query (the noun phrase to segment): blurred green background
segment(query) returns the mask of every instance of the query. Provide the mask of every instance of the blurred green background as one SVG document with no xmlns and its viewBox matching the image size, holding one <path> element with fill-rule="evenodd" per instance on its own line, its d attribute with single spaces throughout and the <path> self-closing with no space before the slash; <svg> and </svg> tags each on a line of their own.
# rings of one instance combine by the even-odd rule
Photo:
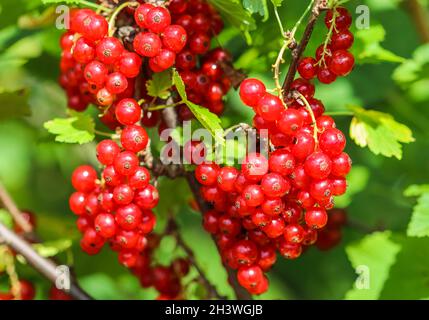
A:
<svg viewBox="0 0 429 320">
<path fill-rule="evenodd" d="M 423 44 L 413 17 L 407 7 L 407 1 L 368 0 L 364 1 L 348 1 L 347 6 L 353 13 L 359 4 L 367 4 L 370 10 L 371 26 L 370 30 L 354 30 L 362 37 L 356 40 L 355 51 L 358 63 L 353 73 L 329 86 L 317 85 L 317 96 L 322 99 L 328 111 L 342 110 L 352 104 L 389 113 L 412 130 L 416 142 L 403 146 L 403 160 L 375 155 L 367 149 L 359 148 L 350 138 L 347 149 L 355 164 L 350 180 L 350 193 L 338 200 L 338 206 L 345 208 L 353 221 L 369 228 L 380 226 L 393 232 L 369 236 L 360 228 L 346 228 L 340 245 L 328 252 L 322 252 L 313 247 L 296 261 L 279 260 L 270 274 L 271 288 L 262 298 L 275 299 L 341 299 L 348 297 L 373 299 L 400 298 L 420 299 L 429 297 L 429 241 L 425 238 L 406 237 L 406 231 L 416 200 L 403 196 L 404 191 L 409 185 L 429 183 L 429 46 Z M 60 144 L 42 127 L 45 121 L 66 115 L 65 96 L 58 84 L 60 48 L 57 41 L 63 31 L 54 27 L 55 9 L 44 5 L 39 0 L 1 0 L 0 5 L 0 178 L 20 207 L 31 209 L 37 215 L 37 231 L 44 240 L 73 239 L 72 254 L 62 253 L 58 256 L 63 262 L 73 263 L 82 286 L 97 299 L 151 299 L 157 295 L 154 291 L 141 289 L 137 279 L 118 263 L 116 255 L 106 250 L 93 258 L 83 254 L 79 247 L 79 235 L 75 225 L 75 217 L 68 208 L 68 197 L 72 190 L 69 178 L 74 168 L 81 164 L 90 163 L 95 165 L 95 142 L 83 145 Z M 195 251 L 198 260 L 220 292 L 231 295 L 219 258 L 209 236 L 202 229 L 200 215 L 189 208 L 188 203 L 191 195 L 184 182 L 182 188 L 169 181 L 160 181 L 161 204 L 157 211 L 159 220 L 158 229 L 162 230 L 168 207 L 174 209 L 185 239 Z M 257 28 L 250 31 L 251 43 L 234 26 L 228 26 L 219 38 L 220 43 L 233 53 L 237 67 L 242 68 L 251 76 L 257 76 L 272 84 L 271 66 L 281 45 L 280 34 L 268 0 L 269 16 L 267 21 L 257 13 L 253 15 Z M 236 92 L 230 92 L 223 124 L 225 128 L 234 123 L 251 121 L 250 109 L 243 107 Z M 353 268 L 366 258 L 374 270 L 371 289 L 354 295 L 353 284 L 357 276 Z M 309 1 L 287 1 L 278 10 L 286 28 L 291 28 L 302 13 Z M 19 265 L 19 275 L 36 282 L 38 298 L 46 298 L 49 284 L 28 266 Z M 372 250 L 383 250 L 390 243 L 396 243 L 402 248 L 392 259 L 396 262 L 388 264 L 387 259 L 379 260 Z M 325 27 L 319 22 L 306 53 L 310 56 L 324 39 Z M 172 255 L 171 245 L 164 243 L 157 255 L 161 263 L 167 263 Z M 338 117 L 337 124 L 345 132 L 349 131 L 351 117 Z M 7 287 L 7 277 L 0 276 L 1 289 Z M 428 10 L 428 1 L 421 1 L 422 10 Z M 199 298 L 195 292 L 189 292 L 189 298 Z M 248 6 L 253 1 L 242 1 Z"/>
</svg>

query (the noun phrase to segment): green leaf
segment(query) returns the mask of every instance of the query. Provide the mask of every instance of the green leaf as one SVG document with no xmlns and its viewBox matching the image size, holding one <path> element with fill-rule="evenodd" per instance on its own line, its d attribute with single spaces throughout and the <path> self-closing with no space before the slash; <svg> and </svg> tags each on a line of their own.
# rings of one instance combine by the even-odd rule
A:
<svg viewBox="0 0 429 320">
<path fill-rule="evenodd" d="M 370 173 L 367 167 L 357 165 L 353 165 L 352 169 L 347 177 L 347 182 L 348 186 L 346 194 L 343 195 L 336 198 L 335 201 L 336 207 L 341 208 L 345 208 L 349 206 L 353 199 L 353 196 L 361 192 L 367 187 L 370 176 Z"/>
<path fill-rule="evenodd" d="M 411 237 L 425 237 L 429 236 L 429 185 L 412 185 L 405 190 L 404 194 L 410 197 L 415 196 L 419 196 L 416 206 L 413 209 L 412 217 L 407 229 L 407 235 Z"/>
<path fill-rule="evenodd" d="M 76 112 L 71 112 L 72 116 L 68 118 L 56 118 L 45 123 L 44 126 L 49 132 L 56 135 L 55 140 L 59 142 L 70 143 L 77 143 L 82 144 L 90 142 L 95 138 L 95 124 L 93 119 L 91 116 Z"/>
<path fill-rule="evenodd" d="M 390 268 L 389 277 L 386 282 L 379 298 L 384 300 L 388 299 L 399 300 L 410 300 L 423 299 L 429 297 L 429 275 L 427 271 L 429 263 L 429 238 L 413 238 L 400 234 L 393 234 L 391 240 L 401 246 L 401 251 L 397 254 L 395 264 Z"/>
<path fill-rule="evenodd" d="M 263 21 L 267 20 L 269 16 L 269 11 L 267 5 L 267 0 L 243 0 L 243 4 L 244 8 L 252 14 L 257 13 L 263 17 L 264 17 Z"/>
<path fill-rule="evenodd" d="M 353 51 L 358 62 L 361 63 L 376 63 L 385 61 L 387 62 L 400 63 L 405 61 L 405 59 L 382 47 L 380 43 L 384 41 L 386 33 L 382 25 L 375 25 L 368 29 L 358 30 L 355 35 L 356 43 Z"/>
<path fill-rule="evenodd" d="M 412 132 L 408 127 L 403 124 L 396 122 L 392 116 L 386 113 L 373 110 L 366 110 L 360 107 L 353 107 L 355 106 L 349 108 L 355 113 L 355 117 L 352 120 L 350 128 L 350 135 L 357 145 L 361 147 L 368 147 L 373 154 L 389 157 L 393 156 L 400 160 L 402 157 L 402 147 L 401 143 L 410 143 L 415 141 L 413 137 Z"/>
<path fill-rule="evenodd" d="M 404 195 L 407 197 L 415 197 L 420 196 L 425 193 L 429 193 L 429 184 L 424 184 L 426 185 L 412 185 L 407 188 L 404 192 Z"/>
<path fill-rule="evenodd" d="M 394 81 L 401 85 L 405 87 L 423 78 L 427 78 L 427 73 L 425 70 L 425 65 L 429 64 L 429 44 L 425 44 L 417 48 L 414 52 L 412 58 L 405 61 L 399 66 L 394 70 L 392 77 Z"/>
<path fill-rule="evenodd" d="M 357 270 L 362 266 L 366 267 L 369 272 L 368 276 L 369 288 L 360 288 L 355 287 L 346 293 L 346 299 L 355 300 L 363 299 L 368 300 L 378 299 L 385 283 L 388 277 L 391 266 L 395 263 L 396 257 L 401 248 L 401 246 L 390 240 L 391 233 L 387 231 L 385 232 L 378 232 L 367 236 L 357 243 L 349 245 L 346 248 L 347 255 L 353 267 Z M 363 277 L 366 275 L 360 275 Z"/>
<path fill-rule="evenodd" d="M 152 78 L 151 80 L 147 81 L 146 86 L 148 94 L 153 97 L 158 97 L 162 99 L 167 99 L 170 94 L 169 90 L 167 90 L 171 88 L 173 83 L 172 80 L 171 70 L 167 70 L 160 73 L 155 73 Z"/>
<path fill-rule="evenodd" d="M 239 29 L 244 32 L 247 32 L 256 28 L 256 25 L 254 20 L 249 12 L 245 10 L 239 0 L 208 0 L 220 13 L 226 21 L 227 21 L 233 26 Z"/>
<path fill-rule="evenodd" d="M 68 239 L 63 239 L 59 240 L 48 242 L 34 244 L 32 245 L 33 247 L 41 256 L 46 257 L 52 257 L 57 255 L 71 248 L 72 244 L 72 240 Z"/>
<path fill-rule="evenodd" d="M 24 90 L 13 92 L 4 92 L 0 93 L 0 120 L 11 118 L 31 115 L 31 111 L 28 102 L 28 91 Z M 0 87 L 0 92 L 2 91 Z M 0 66 L 1 69 L 1 63 Z"/>
<path fill-rule="evenodd" d="M 173 83 L 175 86 L 178 93 L 184 102 L 195 116 L 198 121 L 206 128 L 215 139 L 217 143 L 223 145 L 225 141 L 224 136 L 224 131 L 221 125 L 221 121 L 219 117 L 205 108 L 195 104 L 188 100 L 186 93 L 185 86 L 182 79 L 179 74 L 175 69 L 173 72 Z"/>
<path fill-rule="evenodd" d="M 14 223 L 13 220 L 13 219 L 9 212 L 4 209 L 0 209 L 0 222 L 6 226 L 8 228 L 12 228 Z"/>
</svg>

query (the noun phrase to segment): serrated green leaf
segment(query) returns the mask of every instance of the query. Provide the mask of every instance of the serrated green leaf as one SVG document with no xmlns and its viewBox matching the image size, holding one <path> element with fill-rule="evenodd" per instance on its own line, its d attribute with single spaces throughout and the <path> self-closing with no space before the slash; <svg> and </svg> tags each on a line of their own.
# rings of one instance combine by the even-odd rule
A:
<svg viewBox="0 0 429 320">
<path fill-rule="evenodd" d="M 388 114 L 373 110 L 366 110 L 360 107 L 350 107 L 350 109 L 354 111 L 355 116 L 352 120 L 350 128 L 350 135 L 357 145 L 364 147 L 368 146 L 368 147 L 374 154 L 389 157 L 393 156 L 400 160 L 402 157 L 402 147 L 401 143 L 410 143 L 414 141 L 412 131 L 406 126 L 400 123 L 396 122 L 392 116 Z"/>
<path fill-rule="evenodd" d="M 63 239 L 54 241 L 47 242 L 34 244 L 32 245 L 33 247 L 41 256 L 46 257 L 52 257 L 57 255 L 69 249 L 72 245 L 72 240 L 68 239 Z"/>
<path fill-rule="evenodd" d="M 267 0 L 243 0 L 243 7 L 252 14 L 256 13 L 262 16 L 263 18 L 263 22 L 267 20 L 269 16 L 269 11 L 267 5 Z"/>
<path fill-rule="evenodd" d="M 72 116 L 68 118 L 58 118 L 45 122 L 44 127 L 51 133 L 56 135 L 55 140 L 59 142 L 70 143 L 77 143 L 82 144 L 90 142 L 95 138 L 95 124 L 93 119 L 91 116 L 76 112 L 72 112 Z"/>
<path fill-rule="evenodd" d="M 358 30 L 355 35 L 356 43 L 353 50 L 358 63 L 376 63 L 384 61 L 388 62 L 399 63 L 404 62 L 405 59 L 386 49 L 382 47 L 380 43 L 384 41 L 386 33 L 382 25 L 375 25 L 368 29 Z"/>
<path fill-rule="evenodd" d="M 198 121 L 206 128 L 215 139 L 217 143 L 223 145 L 225 141 L 224 136 L 224 131 L 221 125 L 221 121 L 219 117 L 205 108 L 195 104 L 188 100 L 186 93 L 185 86 L 182 79 L 179 74 L 175 69 L 173 72 L 173 83 L 175 86 L 178 93 L 184 102 L 195 116 Z"/>
<path fill-rule="evenodd" d="M 427 72 L 425 69 L 429 63 L 429 44 L 425 44 L 417 48 L 414 52 L 412 58 L 405 61 L 399 66 L 395 69 L 392 76 L 393 80 L 404 87 L 407 87 L 418 81 L 422 79 L 427 79 Z M 420 88 L 416 87 L 418 88 L 414 88 L 414 94 L 416 94 L 416 90 Z M 423 92 L 424 90 L 424 85 L 428 83 L 423 82 Z"/>
<path fill-rule="evenodd" d="M 413 208 L 413 212 L 407 230 L 407 235 L 411 237 L 425 237 L 429 236 L 429 185 L 412 185 L 405 190 L 404 194 L 407 196 L 419 196 L 416 206 Z"/>
<path fill-rule="evenodd" d="M 429 193 L 429 184 L 424 184 L 426 185 L 412 185 L 407 188 L 404 192 L 404 195 L 407 197 L 416 197 L 421 195 L 425 193 Z"/>
<path fill-rule="evenodd" d="M 390 269 L 395 262 L 397 255 L 401 248 L 401 246 L 390 240 L 391 233 L 387 231 L 385 232 L 378 232 L 367 236 L 357 243 L 349 245 L 346 248 L 347 255 L 354 269 L 356 269 L 363 265 L 369 271 L 367 281 L 369 281 L 369 288 L 360 288 L 355 287 L 346 293 L 346 299 L 355 300 L 369 300 L 378 299 L 379 296 L 388 277 Z"/>
<path fill-rule="evenodd" d="M 0 223 L 4 224 L 7 228 L 12 228 L 14 223 L 13 220 L 13 219 L 9 212 L 4 209 L 0 209 Z"/>
<path fill-rule="evenodd" d="M 151 80 L 147 81 L 146 86 L 148 94 L 153 97 L 158 97 L 162 99 L 167 99 L 171 93 L 167 90 L 171 88 L 173 84 L 172 79 L 171 70 L 166 70 L 164 71 L 159 73 L 155 73 L 152 78 Z"/>
</svg>

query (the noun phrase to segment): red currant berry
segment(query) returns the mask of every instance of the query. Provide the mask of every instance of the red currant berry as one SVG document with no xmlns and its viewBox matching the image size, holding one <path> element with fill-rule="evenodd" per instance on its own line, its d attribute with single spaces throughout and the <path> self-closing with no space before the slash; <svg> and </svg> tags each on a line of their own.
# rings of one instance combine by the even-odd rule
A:
<svg viewBox="0 0 429 320">
<path fill-rule="evenodd" d="M 337 78 L 337 76 L 327 68 L 324 68 L 320 69 L 317 76 L 319 81 L 324 84 L 330 84 L 334 82 Z"/>
<path fill-rule="evenodd" d="M 115 110 L 115 114 L 117 119 L 121 124 L 126 125 L 132 125 L 136 123 L 140 120 L 142 111 L 136 100 L 127 98 L 128 99 L 123 99 L 117 103 Z"/>
<path fill-rule="evenodd" d="M 73 57 L 77 62 L 85 64 L 88 63 L 94 59 L 95 53 L 94 44 L 90 41 L 83 37 L 82 37 L 77 40 L 73 50 Z"/>
<path fill-rule="evenodd" d="M 115 219 L 117 223 L 122 229 L 127 230 L 133 230 L 137 228 L 141 222 L 142 220 L 142 212 L 138 206 L 134 204 L 127 204 L 129 205 L 119 207 L 116 213 L 115 218 Z"/>
<path fill-rule="evenodd" d="M 94 60 L 87 64 L 84 70 L 84 76 L 87 82 L 91 84 L 96 84 L 94 85 L 102 86 L 104 83 L 106 79 L 108 74 L 108 70 L 106 66 L 102 63 L 98 61 Z"/>
<path fill-rule="evenodd" d="M 113 193 L 113 198 L 115 202 L 119 205 L 126 205 L 132 202 L 134 197 L 134 192 L 131 187 L 127 184 L 123 184 L 114 188 Z"/>
<path fill-rule="evenodd" d="M 258 185 L 248 185 L 244 190 L 242 195 L 244 199 L 247 206 L 252 207 L 256 207 L 262 204 L 264 200 L 264 193 L 260 186 Z"/>
<path fill-rule="evenodd" d="M 84 193 L 82 192 L 76 192 L 72 193 L 69 199 L 69 206 L 72 212 L 77 215 L 81 215 L 85 213 L 86 211 L 85 206 L 86 202 L 86 198 Z"/>
<path fill-rule="evenodd" d="M 285 108 L 282 102 L 278 97 L 273 95 L 269 93 L 265 93 L 262 97 L 260 97 L 255 108 L 256 113 L 260 116 L 267 121 L 274 121 L 278 119 L 282 113 Z"/>
<path fill-rule="evenodd" d="M 259 254 L 259 251 L 255 243 L 249 240 L 241 240 L 237 242 L 236 242 L 234 246 L 232 248 L 232 254 L 234 258 L 239 266 L 249 266 L 255 263 L 258 258 Z"/>
<path fill-rule="evenodd" d="M 129 125 L 124 128 L 121 135 L 121 143 L 124 149 L 134 152 L 139 152 L 145 149 L 148 144 L 149 140 L 146 130 L 142 127 L 137 125 Z"/>
<path fill-rule="evenodd" d="M 284 233 L 285 225 L 285 223 L 283 218 L 279 216 L 272 219 L 270 223 L 263 227 L 262 230 L 269 238 L 274 239 L 280 236 Z"/>
<path fill-rule="evenodd" d="M 280 174 L 284 176 L 288 175 L 292 173 L 295 167 L 295 160 L 292 154 L 285 149 L 278 149 L 270 154 L 269 159 L 269 168 L 270 172 L 272 172 Z"/>
<path fill-rule="evenodd" d="M 337 156 L 342 153 L 345 147 L 346 143 L 346 139 L 344 135 L 340 130 L 333 128 L 327 129 L 320 135 L 319 140 L 319 146 L 322 151 L 326 154 L 331 157 Z"/>
<path fill-rule="evenodd" d="M 99 41 L 96 47 L 96 55 L 98 60 L 103 63 L 108 64 L 112 64 L 118 60 L 122 54 L 124 50 L 122 43 L 117 38 L 113 37 L 107 37 Z"/>
<path fill-rule="evenodd" d="M 261 182 L 261 187 L 264 193 L 267 197 L 275 198 L 278 197 L 282 197 L 289 192 L 291 187 L 289 182 L 279 174 L 275 173 L 269 173 L 264 176 Z"/>
<path fill-rule="evenodd" d="M 217 185 L 220 190 L 227 192 L 233 192 L 235 187 L 235 182 L 239 174 L 239 172 L 236 168 L 232 167 L 223 167 L 218 171 L 217 180 Z"/>
<path fill-rule="evenodd" d="M 278 119 L 277 124 L 277 128 L 284 134 L 288 135 L 292 135 L 296 133 L 303 125 L 304 120 L 303 119 L 301 113 L 297 110 L 289 108 L 283 111 Z"/>
<path fill-rule="evenodd" d="M 242 172 L 245 178 L 251 181 L 260 181 L 263 177 L 268 171 L 268 161 L 266 157 L 261 154 L 257 153 L 251 153 L 243 160 L 242 167 Z"/>
<path fill-rule="evenodd" d="M 321 152 L 315 152 L 308 157 L 305 162 L 304 166 L 306 174 L 315 179 L 324 179 L 328 177 L 331 172 L 332 162 L 330 158 L 325 153 Z"/>
<path fill-rule="evenodd" d="M 96 185 L 97 173 L 94 168 L 88 165 L 83 165 L 78 167 L 74 170 L 74 171 L 72 175 L 72 184 L 74 188 L 78 191 L 83 192 L 85 193 L 90 192 L 95 189 Z"/>
<path fill-rule="evenodd" d="M 334 9 L 332 9 L 327 11 L 325 18 L 325 23 L 328 29 L 330 28 L 332 23 L 334 19 L 334 11 L 336 11 L 335 16 L 336 16 L 335 21 L 335 29 L 339 31 L 349 29 L 352 23 L 352 17 L 348 10 L 346 8 L 342 7 L 338 7 Z"/>
<path fill-rule="evenodd" d="M 341 153 L 341 154 L 333 158 L 332 159 L 332 168 L 331 173 L 333 176 L 340 177 L 345 177 L 350 171 L 351 170 L 352 162 L 349 156 L 345 153 Z"/>
<path fill-rule="evenodd" d="M 210 46 L 210 37 L 203 33 L 198 33 L 194 35 L 189 39 L 189 47 L 192 53 L 201 55 L 206 53 L 209 50 Z"/>
<path fill-rule="evenodd" d="M 256 79 L 246 79 L 241 83 L 240 88 L 240 97 L 244 104 L 245 104 L 252 107 L 256 107 L 260 98 L 266 93 L 266 88 L 264 84 L 260 81 Z"/>
<path fill-rule="evenodd" d="M 118 71 L 128 78 L 134 78 L 140 73 L 140 69 L 142 64 L 142 59 L 136 53 L 132 52 L 124 52 L 115 65 L 117 71 Z"/>
<path fill-rule="evenodd" d="M 354 66 L 355 61 L 353 55 L 349 52 L 345 50 L 338 50 L 333 53 L 332 60 L 329 64 L 328 67 L 330 71 L 334 74 L 338 76 L 345 76 L 349 74 L 352 70 Z"/>
<path fill-rule="evenodd" d="M 146 14 L 145 18 L 145 22 L 146 28 L 155 33 L 160 33 L 164 31 L 166 27 L 170 25 L 171 23 L 171 18 L 170 13 L 166 8 L 160 7 L 153 7 L 153 8 L 149 10 Z"/>
<path fill-rule="evenodd" d="M 133 152 L 127 151 L 123 151 L 115 158 L 113 166 L 114 166 L 114 171 L 121 175 L 126 176 L 130 176 L 135 173 L 139 165 L 139 161 L 137 157 Z"/>
<path fill-rule="evenodd" d="M 114 236 L 116 234 L 117 228 L 115 221 L 115 217 L 111 214 L 105 213 L 101 213 L 95 218 L 94 223 L 95 230 L 104 238 L 110 238 Z"/>
<path fill-rule="evenodd" d="M 298 65 L 298 71 L 301 77 L 307 80 L 313 79 L 317 74 L 318 73 L 318 69 L 317 62 L 314 58 L 310 57 L 306 57 L 306 58 L 301 59 Z"/>
<path fill-rule="evenodd" d="M 334 34 L 331 39 L 331 47 L 333 51 L 340 50 L 347 50 L 351 48 L 353 44 L 354 40 L 354 37 L 352 33 L 348 30 L 344 30 Z"/>
<path fill-rule="evenodd" d="M 126 77 L 122 74 L 118 72 L 114 72 L 114 73 L 109 74 L 106 79 L 106 85 L 105 83 L 106 88 L 110 93 L 114 94 L 118 94 L 123 92 L 127 89 L 128 85 L 128 82 Z"/>
<path fill-rule="evenodd" d="M 129 186 L 133 189 L 140 189 L 144 188 L 148 185 L 150 181 L 150 176 L 151 178 L 149 171 L 145 168 L 143 167 L 139 167 L 135 172 L 133 175 L 129 176 L 128 181 Z"/>
<path fill-rule="evenodd" d="M 333 195 L 332 186 L 330 180 L 316 180 L 311 183 L 310 188 L 310 196 L 318 201 L 324 201 L 328 199 Z"/>
<path fill-rule="evenodd" d="M 148 57 L 154 57 L 159 54 L 161 50 L 162 44 L 161 40 L 158 35 L 150 32 L 140 32 L 135 38 L 133 43 L 134 49 L 137 53 L 143 56 Z"/>
<path fill-rule="evenodd" d="M 179 53 L 185 47 L 187 40 L 187 35 L 186 31 L 182 26 L 178 25 L 171 25 L 167 27 L 166 27 L 161 36 L 163 45 L 165 48 L 170 50 L 176 53 Z"/>
<path fill-rule="evenodd" d="M 327 223 L 328 219 L 328 216 L 325 210 L 321 208 L 313 207 L 315 208 L 308 209 L 306 213 L 305 214 L 305 221 L 307 225 L 307 226 L 313 229 L 320 229 L 324 227 Z"/>
<path fill-rule="evenodd" d="M 149 185 L 142 189 L 137 191 L 135 197 L 134 201 L 141 209 L 146 210 L 150 210 L 154 208 L 158 204 L 159 200 L 159 195 L 158 191 L 154 186 L 150 185 Z"/>
<path fill-rule="evenodd" d="M 110 140 L 103 140 L 97 145 L 96 150 L 96 155 L 99 162 L 104 165 L 112 165 L 116 157 L 120 152 L 120 147 L 114 141 Z"/>
</svg>

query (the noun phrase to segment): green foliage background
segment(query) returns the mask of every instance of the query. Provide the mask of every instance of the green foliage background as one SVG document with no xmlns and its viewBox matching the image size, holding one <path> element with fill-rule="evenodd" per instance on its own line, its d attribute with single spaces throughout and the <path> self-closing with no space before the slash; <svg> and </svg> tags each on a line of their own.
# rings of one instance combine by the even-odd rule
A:
<svg viewBox="0 0 429 320">
<path fill-rule="evenodd" d="M 389 231 L 367 234 L 355 228 L 346 228 L 341 245 L 326 253 L 311 247 L 298 261 L 279 260 L 270 275 L 272 287 L 262 298 L 285 299 L 429 299 L 429 186 L 429 149 L 429 45 L 423 46 L 412 18 L 405 7 L 404 1 L 354 0 L 346 4 L 352 12 L 361 3 L 370 7 L 371 29 L 356 31 L 356 45 L 354 50 L 359 62 L 352 74 L 329 86 L 317 86 L 317 96 L 323 100 L 328 111 L 345 110 L 349 104 L 389 114 L 412 130 L 415 142 L 401 146 L 392 136 L 374 140 L 371 150 L 359 148 L 350 138 L 347 148 L 355 166 L 350 177 L 350 192 L 338 200 L 338 206 L 346 208 L 352 220 L 370 228 L 380 226 Z M 154 291 L 140 289 L 137 279 L 118 264 L 116 256 L 107 250 L 95 257 L 84 256 L 79 247 L 79 235 L 74 225 L 75 217 L 68 209 L 68 196 L 72 191 L 69 178 L 73 169 L 83 163 L 94 163 L 95 142 L 81 145 L 57 143 L 42 125 L 53 118 L 66 116 L 65 96 L 57 83 L 60 49 L 58 43 L 61 32 L 54 27 L 55 8 L 44 6 L 39 0 L 5 0 L 0 3 L 0 177 L 21 208 L 29 208 L 36 213 L 38 221 L 37 231 L 45 241 L 72 239 L 73 246 L 58 256 L 64 261 L 73 263 L 83 287 L 97 298 L 112 299 L 147 299 L 156 297 Z M 222 9 L 229 24 L 219 38 L 220 42 L 233 53 L 237 67 L 272 84 L 271 66 L 281 45 L 280 33 L 273 15 L 271 2 L 262 0 L 233 1 L 213 0 L 214 4 Z M 191 195 L 184 182 L 161 181 L 161 204 L 157 211 L 159 218 L 158 229 L 162 229 L 167 210 L 173 208 L 177 215 L 184 238 L 194 248 L 198 260 L 222 293 L 232 296 L 231 290 L 226 283 L 226 276 L 210 238 L 202 229 L 200 215 L 186 205 Z M 236 91 L 228 95 L 227 111 L 221 122 L 224 128 L 239 122 L 250 122 L 251 114 L 240 102 Z M 292 28 L 309 1 L 284 0 L 279 12 L 286 29 Z M 26 265 L 19 267 L 19 275 L 37 283 L 38 298 L 46 298 L 49 284 Z M 357 276 L 354 270 L 358 265 L 368 265 L 371 271 L 370 290 L 357 290 L 353 286 Z M 320 22 L 306 52 L 311 55 L 319 44 L 323 42 L 326 31 Z M 168 263 L 171 256 L 176 254 L 167 238 L 156 257 L 162 263 Z M 351 117 L 340 117 L 336 119 L 341 130 L 349 131 Z M 372 154 L 386 145 L 395 149 L 388 157 Z M 201 297 L 198 288 L 188 288 L 191 299 Z M 7 277 L 0 275 L 0 288 L 7 288 Z M 421 1 L 423 7 L 428 11 L 428 1 Z"/>
</svg>

